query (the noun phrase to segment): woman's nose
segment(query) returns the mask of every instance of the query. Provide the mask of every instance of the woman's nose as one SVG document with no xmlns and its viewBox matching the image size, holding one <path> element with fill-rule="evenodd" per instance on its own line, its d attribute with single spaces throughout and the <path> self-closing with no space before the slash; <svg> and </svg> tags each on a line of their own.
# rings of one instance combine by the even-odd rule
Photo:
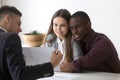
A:
<svg viewBox="0 0 120 80">
<path fill-rule="evenodd" d="M 61 26 L 58 26 L 57 30 L 60 31 L 61 30 Z"/>
</svg>

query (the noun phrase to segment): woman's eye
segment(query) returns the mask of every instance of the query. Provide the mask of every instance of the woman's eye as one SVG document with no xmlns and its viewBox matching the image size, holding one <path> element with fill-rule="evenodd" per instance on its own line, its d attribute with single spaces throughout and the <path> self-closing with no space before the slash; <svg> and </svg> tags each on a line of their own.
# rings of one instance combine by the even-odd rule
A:
<svg viewBox="0 0 120 80">
<path fill-rule="evenodd" d="M 57 26 L 57 24 L 52 25 L 55 26 Z"/>
</svg>

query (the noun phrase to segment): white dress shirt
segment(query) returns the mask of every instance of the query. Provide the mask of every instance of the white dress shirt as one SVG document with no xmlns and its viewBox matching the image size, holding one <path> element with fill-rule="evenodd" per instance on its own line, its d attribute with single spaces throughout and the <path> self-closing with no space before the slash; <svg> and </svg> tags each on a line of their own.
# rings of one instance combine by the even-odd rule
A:
<svg viewBox="0 0 120 80">
<path fill-rule="evenodd" d="M 9 32 L 7 30 L 1 27 L 0 28 L 0 29 L 4 31 L 5 32 Z"/>
<path fill-rule="evenodd" d="M 65 55 L 65 43 L 66 45 L 65 40 L 63 40 L 61 41 L 58 37 L 57 39 L 58 46 L 58 50 L 60 50 L 63 55 L 63 57 L 61 61 L 61 62 L 64 61 Z"/>
</svg>

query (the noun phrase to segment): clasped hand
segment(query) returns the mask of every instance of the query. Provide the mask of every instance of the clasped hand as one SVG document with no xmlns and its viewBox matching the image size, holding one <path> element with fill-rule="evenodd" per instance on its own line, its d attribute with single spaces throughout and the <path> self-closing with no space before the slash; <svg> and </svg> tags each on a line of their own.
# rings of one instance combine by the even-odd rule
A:
<svg viewBox="0 0 120 80">
<path fill-rule="evenodd" d="M 57 51 L 53 51 L 51 58 L 51 63 L 53 67 L 56 67 L 60 62 L 63 56 L 62 54 L 58 49 Z"/>
</svg>

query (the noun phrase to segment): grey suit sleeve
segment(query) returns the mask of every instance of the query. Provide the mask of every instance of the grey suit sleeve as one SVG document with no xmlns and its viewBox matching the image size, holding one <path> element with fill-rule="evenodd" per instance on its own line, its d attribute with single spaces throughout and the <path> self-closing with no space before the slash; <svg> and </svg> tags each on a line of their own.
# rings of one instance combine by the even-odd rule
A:
<svg viewBox="0 0 120 80">
<path fill-rule="evenodd" d="M 79 59 L 79 57 L 83 56 L 83 53 L 80 46 L 77 42 L 77 41 L 73 39 L 72 42 L 73 47 L 72 45 L 73 49 L 73 55 L 74 53 L 73 58 L 74 60 Z"/>
<path fill-rule="evenodd" d="M 5 48 L 5 52 L 8 66 L 11 77 L 12 75 L 13 80 L 34 80 L 41 77 L 52 76 L 54 73 L 53 68 L 50 62 L 46 63 L 33 66 L 25 66 L 25 62 L 23 57 L 21 43 L 19 36 L 16 34 L 9 34 L 7 39 L 6 41 Z"/>
</svg>

